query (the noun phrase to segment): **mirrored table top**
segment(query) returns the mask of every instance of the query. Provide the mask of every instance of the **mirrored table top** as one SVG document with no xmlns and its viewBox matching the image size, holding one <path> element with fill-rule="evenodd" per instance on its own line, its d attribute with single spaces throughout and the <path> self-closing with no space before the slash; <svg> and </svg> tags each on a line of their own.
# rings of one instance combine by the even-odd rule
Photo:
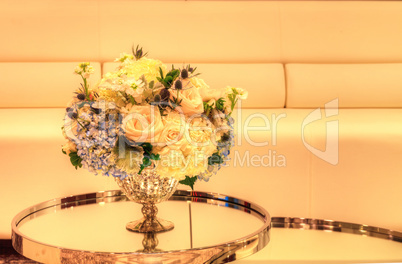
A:
<svg viewBox="0 0 402 264">
<path fill-rule="evenodd" d="M 210 193 L 183 191 L 177 190 L 169 201 L 158 204 L 158 217 L 171 221 L 175 226 L 173 230 L 155 234 L 143 234 L 127 231 L 125 227 L 127 223 L 142 218 L 141 205 L 130 201 L 119 191 L 111 191 L 80 195 L 57 199 L 40 204 L 27 209 L 16 216 L 13 221 L 12 239 L 14 248 L 23 255 L 37 261 L 49 263 L 173 263 L 225 263 L 248 256 L 262 249 L 269 241 L 270 217 L 267 211 L 260 207 L 249 202 L 227 196 Z"/>
<path fill-rule="evenodd" d="M 16 216 L 13 221 L 13 244 L 17 251 L 29 258 L 46 263 L 221 263 L 233 261 L 246 264 L 279 263 L 345 263 L 394 262 L 402 260 L 402 233 L 380 228 L 335 221 L 299 218 L 271 217 L 264 209 L 247 201 L 228 196 L 212 193 L 177 191 L 170 201 L 158 204 L 158 216 L 174 223 L 175 227 L 172 231 L 147 235 L 126 231 L 125 226 L 127 222 L 141 218 L 141 205 L 129 201 L 119 190 L 81 195 L 52 200 L 29 208 Z M 149 245 L 149 241 L 157 241 L 151 252 L 144 252 L 144 243 Z"/>
</svg>

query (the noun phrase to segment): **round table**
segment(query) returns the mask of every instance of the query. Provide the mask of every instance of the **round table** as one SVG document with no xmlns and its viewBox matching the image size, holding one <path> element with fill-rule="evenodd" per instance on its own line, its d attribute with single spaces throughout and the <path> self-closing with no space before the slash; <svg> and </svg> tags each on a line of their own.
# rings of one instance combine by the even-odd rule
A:
<svg viewBox="0 0 402 264">
<path fill-rule="evenodd" d="M 174 222 L 175 228 L 171 231 L 155 234 L 141 234 L 129 232 L 125 228 L 126 223 L 141 217 L 141 205 L 128 201 L 120 191 L 108 191 L 72 196 L 45 202 L 27 209 L 17 215 L 12 222 L 12 238 L 14 248 L 23 255 L 34 260 L 47 263 L 224 263 L 234 261 L 240 264 L 254 264 L 277 263 L 283 264 L 306 263 L 335 263 L 402 262 L 402 233 L 386 229 L 359 224 L 317 219 L 282 217 L 270 217 L 266 210 L 250 202 L 224 195 L 212 193 L 182 191 L 178 190 L 168 202 L 158 204 L 159 217 Z"/>
<path fill-rule="evenodd" d="M 151 233 L 142 234 L 130 232 L 125 229 L 126 223 L 141 218 L 141 205 L 127 200 L 126 196 L 120 191 L 107 191 L 66 197 L 45 202 L 27 209 L 20 213 L 13 219 L 12 228 L 12 240 L 14 248 L 21 254 L 36 261 L 47 263 L 225 263 L 248 256 L 260 250 L 269 243 L 270 217 L 267 211 L 260 207 L 249 202 L 232 197 L 213 193 L 196 192 L 177 190 L 169 201 L 158 204 L 158 217 L 171 221 L 175 224 L 174 230 L 157 234 Z"/>
</svg>

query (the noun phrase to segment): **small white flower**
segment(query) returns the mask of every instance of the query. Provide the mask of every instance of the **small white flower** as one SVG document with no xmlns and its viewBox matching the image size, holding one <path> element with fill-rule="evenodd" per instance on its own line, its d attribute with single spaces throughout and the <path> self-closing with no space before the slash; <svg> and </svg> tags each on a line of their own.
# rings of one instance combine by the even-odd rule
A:
<svg viewBox="0 0 402 264">
<path fill-rule="evenodd" d="M 76 66 L 76 67 L 74 71 L 75 74 L 82 75 L 83 78 L 89 78 L 90 74 L 92 74 L 94 73 L 94 69 L 93 66 L 91 66 L 89 62 L 83 62 Z"/>
<path fill-rule="evenodd" d="M 124 62 L 128 59 L 129 60 L 133 60 L 134 58 L 134 56 L 130 54 L 125 53 L 121 53 L 120 56 L 120 58 L 116 58 L 115 61 L 116 62 Z"/>
</svg>

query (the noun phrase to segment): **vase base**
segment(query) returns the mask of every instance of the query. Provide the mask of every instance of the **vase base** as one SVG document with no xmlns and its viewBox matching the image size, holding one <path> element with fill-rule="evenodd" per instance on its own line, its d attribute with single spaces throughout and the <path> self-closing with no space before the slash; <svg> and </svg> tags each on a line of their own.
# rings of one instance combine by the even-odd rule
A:
<svg viewBox="0 0 402 264">
<path fill-rule="evenodd" d="M 144 218 L 141 219 L 136 221 L 134 221 L 127 223 L 126 228 L 128 231 L 140 233 L 157 233 L 169 231 L 173 229 L 174 228 L 174 224 L 172 222 L 158 218 L 153 219 L 150 221 Z"/>
</svg>

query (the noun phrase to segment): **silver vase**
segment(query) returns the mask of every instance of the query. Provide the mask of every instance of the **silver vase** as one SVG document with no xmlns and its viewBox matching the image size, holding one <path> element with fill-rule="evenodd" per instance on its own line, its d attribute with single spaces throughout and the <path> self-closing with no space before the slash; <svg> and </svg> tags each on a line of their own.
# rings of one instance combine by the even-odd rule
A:
<svg viewBox="0 0 402 264">
<path fill-rule="evenodd" d="M 170 177 L 165 177 L 157 174 L 153 168 L 146 167 L 140 174 L 129 176 L 123 179 L 115 178 L 117 183 L 125 195 L 132 201 L 142 204 L 142 212 L 144 217 L 141 219 L 136 221 L 130 222 L 126 225 L 126 229 L 133 232 L 146 233 L 153 232 L 155 233 L 168 231 L 173 229 L 174 225 L 172 222 L 156 217 L 158 210 L 155 204 L 168 200 L 174 193 L 178 185 L 178 180 Z"/>
</svg>

